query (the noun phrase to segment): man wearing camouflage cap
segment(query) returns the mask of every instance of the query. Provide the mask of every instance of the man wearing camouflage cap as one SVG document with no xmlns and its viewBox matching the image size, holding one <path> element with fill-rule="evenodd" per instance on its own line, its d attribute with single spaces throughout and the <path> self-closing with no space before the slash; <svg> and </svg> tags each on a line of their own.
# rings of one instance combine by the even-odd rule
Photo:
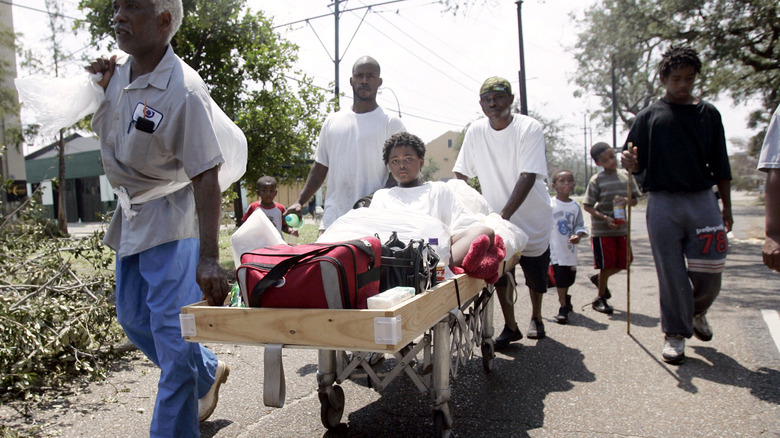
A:
<svg viewBox="0 0 780 438">
<path fill-rule="evenodd" d="M 514 98 L 510 84 L 505 78 L 491 77 L 486 80 L 480 89 L 480 105 L 487 118 L 474 122 L 467 131 L 453 171 L 457 178 L 464 180 L 475 177 L 479 178 L 482 191 L 490 206 L 504 218 L 521 228 L 529 237 L 528 243 L 521 256 L 520 263 L 530 295 L 532 307 L 531 323 L 527 334 L 530 339 L 540 339 L 546 335 L 541 317 L 542 298 L 547 289 L 547 271 L 550 259 L 549 240 L 552 217 L 548 191 L 544 180 L 547 176 L 547 168 L 543 127 L 537 120 L 524 115 L 510 113 Z M 495 285 L 506 323 L 503 331 L 496 340 L 496 349 L 506 348 L 512 342 L 523 338 L 515 317 L 511 295 L 513 284 L 505 277 Z"/>
</svg>

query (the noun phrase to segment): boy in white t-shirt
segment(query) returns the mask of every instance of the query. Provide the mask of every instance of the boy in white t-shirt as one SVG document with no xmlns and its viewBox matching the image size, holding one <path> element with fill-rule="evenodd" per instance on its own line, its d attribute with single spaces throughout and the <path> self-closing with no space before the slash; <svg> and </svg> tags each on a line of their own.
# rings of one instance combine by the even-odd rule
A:
<svg viewBox="0 0 780 438">
<path fill-rule="evenodd" d="M 550 235 L 550 254 L 555 286 L 557 290 L 560 304 L 559 314 L 554 317 L 559 324 L 568 324 L 568 315 L 573 309 L 568 289 L 574 282 L 577 270 L 577 244 L 584 238 L 588 236 L 580 206 L 574 201 L 569 196 L 575 185 L 572 172 L 568 170 L 560 170 L 552 176 L 552 186 L 557 195 L 550 199 L 552 210 L 552 227 Z"/>
</svg>

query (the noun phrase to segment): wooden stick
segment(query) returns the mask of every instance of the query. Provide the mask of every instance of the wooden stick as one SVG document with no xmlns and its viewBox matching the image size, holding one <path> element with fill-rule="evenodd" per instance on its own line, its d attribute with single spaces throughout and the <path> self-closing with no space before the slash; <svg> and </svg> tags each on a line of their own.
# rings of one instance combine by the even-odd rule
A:
<svg viewBox="0 0 780 438">
<path fill-rule="evenodd" d="M 630 292 L 631 254 L 630 240 L 631 226 L 631 210 L 632 188 L 632 174 L 630 169 L 627 169 L 628 178 L 627 179 L 627 192 L 628 190 L 626 213 L 627 232 L 626 247 L 627 279 L 627 305 L 626 309 L 627 317 L 627 334 L 630 335 L 631 320 L 630 303 Z M 633 142 L 628 142 L 628 150 L 633 153 Z"/>
</svg>

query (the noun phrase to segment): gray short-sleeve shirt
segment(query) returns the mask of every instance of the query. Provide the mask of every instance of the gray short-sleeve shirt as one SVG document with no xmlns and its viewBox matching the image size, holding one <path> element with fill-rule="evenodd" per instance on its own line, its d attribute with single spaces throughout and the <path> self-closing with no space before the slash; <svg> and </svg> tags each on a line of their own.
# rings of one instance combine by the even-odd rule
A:
<svg viewBox="0 0 780 438">
<path fill-rule="evenodd" d="M 219 165 L 224 161 L 217 142 L 208 90 L 199 75 L 181 60 L 169 46 L 165 55 L 154 70 L 130 83 L 130 60 L 117 66 L 106 91 L 104 100 L 93 117 L 92 126 L 100 137 L 102 161 L 107 178 L 114 188 L 124 187 L 130 199 L 175 182 L 187 182 L 201 173 Z M 131 219 L 124 218 L 119 205 L 103 241 L 116 251 L 119 259 L 171 241 L 199 237 L 193 187 L 189 185 L 175 192 L 131 207 L 138 214 Z"/>
</svg>

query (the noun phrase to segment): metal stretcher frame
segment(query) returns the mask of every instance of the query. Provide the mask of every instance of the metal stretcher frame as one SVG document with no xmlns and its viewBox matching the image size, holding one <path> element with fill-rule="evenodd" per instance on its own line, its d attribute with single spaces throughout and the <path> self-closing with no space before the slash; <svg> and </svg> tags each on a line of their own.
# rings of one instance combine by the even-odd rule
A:
<svg viewBox="0 0 780 438">
<path fill-rule="evenodd" d="M 335 428 L 340 422 L 344 407 L 344 393 L 339 385 L 358 366 L 362 367 L 375 384 L 376 390 L 381 390 L 402 371 L 409 376 L 421 392 L 428 392 L 432 398 L 435 436 L 451 436 L 453 420 L 450 404 L 450 374 L 455 374 L 459 360 L 465 362 L 464 354 L 470 355 L 476 344 L 480 344 L 485 371 L 490 371 L 494 356 L 493 333 L 493 287 L 484 281 L 461 274 L 389 309 L 359 309 L 355 310 L 213 307 L 202 301 L 182 308 L 180 315 L 182 334 L 187 341 L 250 344 L 290 348 L 313 348 L 319 350 L 317 379 L 323 426 Z M 373 371 L 368 360 L 368 352 L 393 353 L 399 362 L 390 373 L 382 378 Z M 393 340 L 377 342 L 379 325 L 389 323 L 401 328 L 395 332 Z M 517 264 L 518 257 L 502 262 L 502 275 Z M 354 351 L 352 358 L 345 364 L 337 352 Z M 421 364 L 415 361 L 418 353 L 423 353 L 424 358 Z"/>
</svg>

